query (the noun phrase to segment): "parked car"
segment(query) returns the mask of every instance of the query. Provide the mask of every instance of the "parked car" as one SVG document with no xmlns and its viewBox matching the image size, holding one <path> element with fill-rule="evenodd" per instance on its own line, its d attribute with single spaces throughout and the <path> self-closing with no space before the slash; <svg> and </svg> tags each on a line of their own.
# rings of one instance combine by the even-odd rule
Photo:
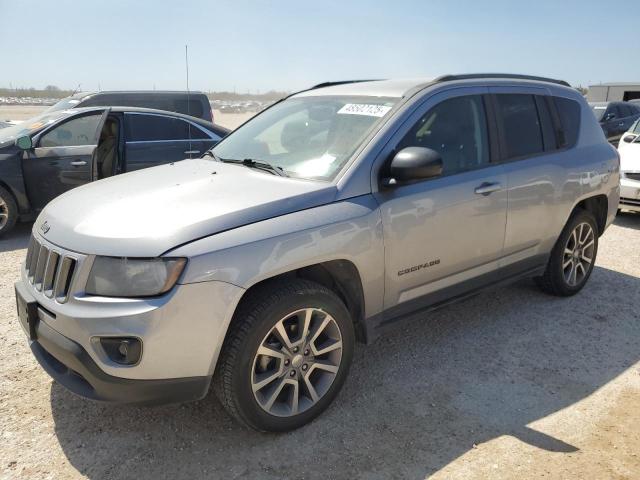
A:
<svg viewBox="0 0 640 480">
<path fill-rule="evenodd" d="M 629 102 L 593 102 L 588 105 L 590 105 L 607 138 L 611 142 L 617 142 L 621 137 L 640 116 L 640 106 L 634 104 Z"/>
<path fill-rule="evenodd" d="M 640 120 L 637 120 L 628 131 L 622 137 L 619 144 L 618 149 L 621 159 L 621 188 L 619 209 L 637 212 L 640 212 Z"/>
<path fill-rule="evenodd" d="M 147 108 L 174 112 L 196 117 L 210 122 L 214 121 L 210 102 L 207 96 L 202 92 L 172 91 L 101 91 L 99 92 L 81 92 L 60 101 L 48 109 L 49 112 L 83 107 L 98 106 L 121 106 Z"/>
<path fill-rule="evenodd" d="M 525 277 L 535 277 L 544 292 L 567 297 L 582 290 L 593 270 L 600 236 L 615 217 L 619 199 L 619 157 L 607 140 L 584 99 L 564 82 L 514 75 L 445 76 L 433 81 L 378 81 L 331 84 L 295 94 L 262 112 L 222 140 L 205 158 L 180 162 L 109 179 L 65 194 L 52 201 L 36 220 L 16 294 L 20 323 L 29 337 L 31 350 L 47 372 L 63 386 L 84 397 L 114 402 L 148 403 L 188 401 L 205 397 L 211 384 L 228 412 L 244 424 L 259 430 L 280 431 L 301 427 L 330 405 L 347 377 L 356 339 L 370 343 L 393 322 L 474 294 L 483 288 Z"/>
<path fill-rule="evenodd" d="M 0 121 L 0 129 L 10 127 L 12 124 L 8 122 L 2 121 Z"/>
<path fill-rule="evenodd" d="M 10 230 L 18 219 L 28 220 L 33 218 L 48 202 L 63 192 L 87 183 L 121 173 L 199 156 L 229 133 L 227 129 L 196 118 L 170 112 L 130 107 L 91 107 L 46 112 L 20 124 L 0 130 L 0 236 Z"/>
</svg>

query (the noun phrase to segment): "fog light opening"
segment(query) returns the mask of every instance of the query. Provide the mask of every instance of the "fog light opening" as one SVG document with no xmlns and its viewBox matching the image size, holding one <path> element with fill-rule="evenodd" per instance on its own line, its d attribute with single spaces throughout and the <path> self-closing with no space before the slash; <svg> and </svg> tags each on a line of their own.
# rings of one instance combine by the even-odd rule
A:
<svg viewBox="0 0 640 480">
<path fill-rule="evenodd" d="M 104 337 L 100 339 L 100 343 L 105 353 L 110 360 L 122 365 L 136 365 L 140 360 L 142 348 L 140 339 L 131 337 Z"/>
</svg>

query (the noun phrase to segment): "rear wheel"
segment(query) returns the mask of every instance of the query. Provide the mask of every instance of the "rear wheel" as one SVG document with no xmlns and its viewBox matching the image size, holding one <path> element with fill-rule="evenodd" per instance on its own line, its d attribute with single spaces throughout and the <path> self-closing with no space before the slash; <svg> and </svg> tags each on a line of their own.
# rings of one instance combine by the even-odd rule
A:
<svg viewBox="0 0 640 480">
<path fill-rule="evenodd" d="M 224 344 L 214 381 L 216 393 L 229 413 L 242 423 L 258 430 L 269 431 L 285 431 L 297 428 L 309 422 L 327 408 L 340 389 L 347 375 L 353 354 L 354 340 L 353 324 L 347 309 L 335 293 L 319 284 L 304 280 L 295 280 L 285 283 L 273 283 L 253 292 L 238 310 Z"/>
<path fill-rule="evenodd" d="M 4 188 L 0 187 L 0 236 L 1 236 L 11 230 L 14 226 L 18 217 L 18 212 L 16 203 L 12 195 Z"/>
<path fill-rule="evenodd" d="M 573 214 L 560 236 L 552 252 L 547 266 L 543 276 L 537 279 L 537 283 L 545 292 L 559 296 L 570 296 L 575 294 L 583 288 L 592 272 L 596 258 L 598 246 L 598 229 L 596 221 L 592 213 L 585 210 L 580 210 Z"/>
</svg>

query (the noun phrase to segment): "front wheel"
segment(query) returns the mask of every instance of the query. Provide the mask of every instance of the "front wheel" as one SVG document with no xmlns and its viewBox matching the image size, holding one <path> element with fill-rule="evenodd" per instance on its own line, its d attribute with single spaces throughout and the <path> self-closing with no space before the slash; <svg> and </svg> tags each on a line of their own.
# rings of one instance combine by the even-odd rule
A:
<svg viewBox="0 0 640 480">
<path fill-rule="evenodd" d="M 214 387 L 217 395 L 228 412 L 243 424 L 262 431 L 285 431 L 295 429 L 309 422 L 327 408 L 339 391 L 347 375 L 353 354 L 354 342 L 353 324 L 346 306 L 335 293 L 321 285 L 305 280 L 293 280 L 285 283 L 280 282 L 260 287 L 244 301 L 234 318 L 221 353 L 214 381 Z"/>
<path fill-rule="evenodd" d="M 595 218 L 591 212 L 584 210 L 580 210 L 574 213 L 563 230 L 550 256 L 549 261 L 543 276 L 536 279 L 539 286 L 546 292 L 558 296 L 570 296 L 575 294 L 583 288 L 591 274 L 595 263 L 598 247 L 598 229 Z"/>
<path fill-rule="evenodd" d="M 12 195 L 4 188 L 0 187 L 0 236 L 1 236 L 11 230 L 14 226 L 18 217 L 18 211 L 16 203 Z"/>
</svg>

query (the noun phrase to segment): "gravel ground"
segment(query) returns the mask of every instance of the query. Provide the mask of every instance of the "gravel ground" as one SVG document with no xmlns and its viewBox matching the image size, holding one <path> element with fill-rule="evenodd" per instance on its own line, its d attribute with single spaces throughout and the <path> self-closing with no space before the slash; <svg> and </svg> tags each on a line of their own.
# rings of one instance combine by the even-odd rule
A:
<svg viewBox="0 0 640 480">
<path fill-rule="evenodd" d="M 170 407 L 142 408 L 103 405 L 77 398 L 50 380 L 32 357 L 15 316 L 13 290 L 31 226 L 24 225 L 0 242 L 0 478 L 36 478 L 147 479 L 169 478 L 420 479 L 528 478 L 640 479 L 640 215 L 621 215 L 602 239 L 596 268 L 586 289 L 571 299 L 558 299 L 541 294 L 528 280 L 406 322 L 370 347 L 358 346 L 349 380 L 331 408 L 311 425 L 286 435 L 261 434 L 242 429 L 232 422 L 212 396 L 198 403 Z"/>
</svg>

